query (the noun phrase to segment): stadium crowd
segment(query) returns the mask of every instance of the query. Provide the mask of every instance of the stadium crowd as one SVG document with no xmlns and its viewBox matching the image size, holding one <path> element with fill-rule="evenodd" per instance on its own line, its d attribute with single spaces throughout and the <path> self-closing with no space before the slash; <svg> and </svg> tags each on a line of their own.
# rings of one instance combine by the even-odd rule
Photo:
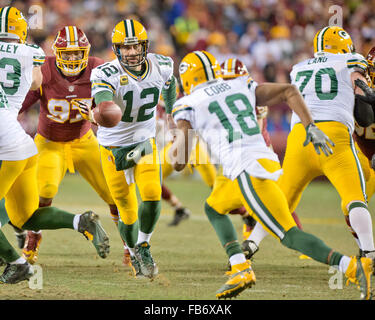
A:
<svg viewBox="0 0 375 320">
<path fill-rule="evenodd" d="M 317 30 L 330 23 L 341 24 L 352 35 L 357 52 L 364 54 L 368 52 L 375 40 L 375 18 L 373 11 L 375 0 L 354 1 L 350 0 L 329 1 L 291 0 L 173 0 L 50 0 L 45 1 L 35 0 L 12 1 L 12 5 L 18 7 L 30 20 L 34 14 L 28 10 L 34 5 L 40 6 L 42 12 L 41 29 L 30 29 L 29 39 L 42 47 L 47 55 L 52 54 L 51 45 L 58 30 L 65 25 L 75 25 L 83 29 L 91 42 L 91 55 L 100 57 L 108 61 L 114 58 L 111 46 L 111 33 L 115 22 L 125 18 L 133 18 L 139 20 L 146 27 L 150 41 L 150 51 L 170 56 L 175 60 L 176 76 L 178 63 L 186 53 L 195 50 L 206 50 L 214 54 L 221 64 L 227 57 L 236 57 L 245 63 L 252 77 L 258 82 L 289 82 L 289 73 L 292 65 L 312 55 L 312 40 Z M 289 129 L 290 112 L 287 106 L 281 105 L 269 111 L 268 128 L 274 145 L 279 147 L 278 153 L 282 152 Z M 2 6 L 9 5 L 9 1 L 0 1 Z M 35 112 L 28 115 L 35 118 Z M 342 9 L 342 20 L 339 16 Z M 32 125 L 26 129 L 32 130 Z"/>
</svg>

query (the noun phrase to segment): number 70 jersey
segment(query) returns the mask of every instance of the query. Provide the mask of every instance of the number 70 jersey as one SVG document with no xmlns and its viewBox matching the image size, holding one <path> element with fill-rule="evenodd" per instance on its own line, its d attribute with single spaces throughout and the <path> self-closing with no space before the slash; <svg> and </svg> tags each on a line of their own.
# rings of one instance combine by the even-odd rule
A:
<svg viewBox="0 0 375 320">
<path fill-rule="evenodd" d="M 234 181 L 244 170 L 254 177 L 277 180 L 282 170 L 272 173 L 268 172 L 258 163 L 257 159 L 268 159 L 279 162 L 278 157 L 266 144 L 259 127 L 256 116 L 256 100 L 255 91 L 257 84 L 251 80 L 247 81 L 247 77 L 239 77 L 232 80 L 216 80 L 197 86 L 190 95 L 180 98 L 173 107 L 172 114 L 175 121 L 184 120 L 188 121 L 208 145 L 212 159 L 223 167 L 223 175 Z"/>
<path fill-rule="evenodd" d="M 305 60 L 293 66 L 291 73 L 291 82 L 298 87 L 311 113 L 314 120 L 327 121 L 335 121 L 340 122 L 346 125 L 352 134 L 354 129 L 354 119 L 353 115 L 354 105 L 354 92 L 351 79 L 351 73 L 355 71 L 366 72 L 367 65 L 366 61 L 362 55 L 351 53 L 343 54 L 319 53 L 313 58 Z M 291 126 L 300 121 L 299 117 L 293 111 L 291 122 Z"/>
<path fill-rule="evenodd" d="M 142 75 L 138 76 L 129 71 L 125 71 L 117 59 L 97 67 L 91 72 L 92 96 L 100 92 L 107 91 L 113 94 L 114 102 L 121 108 L 123 115 L 120 122 L 115 127 L 109 128 L 99 126 L 97 136 L 99 143 L 104 146 L 129 146 L 146 140 L 156 136 L 156 108 L 163 88 L 168 88 L 173 75 L 173 60 L 169 57 L 149 53 L 146 60 L 145 69 Z"/>
</svg>

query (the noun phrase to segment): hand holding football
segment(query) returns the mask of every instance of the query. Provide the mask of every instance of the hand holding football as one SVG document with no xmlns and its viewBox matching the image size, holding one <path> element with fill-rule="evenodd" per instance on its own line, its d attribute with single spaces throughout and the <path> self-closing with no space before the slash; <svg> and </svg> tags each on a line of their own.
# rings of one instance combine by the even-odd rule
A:
<svg viewBox="0 0 375 320">
<path fill-rule="evenodd" d="M 113 127 L 117 125 L 118 124 L 122 117 L 122 112 L 119 106 L 112 101 L 102 101 L 94 110 L 94 119 L 100 126 L 107 127 Z"/>
</svg>

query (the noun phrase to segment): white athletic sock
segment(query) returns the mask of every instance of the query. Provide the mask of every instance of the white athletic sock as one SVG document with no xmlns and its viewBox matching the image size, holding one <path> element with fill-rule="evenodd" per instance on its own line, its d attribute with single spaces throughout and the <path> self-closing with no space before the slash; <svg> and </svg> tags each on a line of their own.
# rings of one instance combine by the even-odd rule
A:
<svg viewBox="0 0 375 320">
<path fill-rule="evenodd" d="M 76 214 L 78 215 L 75 215 L 73 222 L 73 226 L 74 230 L 77 230 L 78 232 L 78 226 L 81 214 Z"/>
<path fill-rule="evenodd" d="M 242 263 L 246 262 L 246 259 L 244 254 L 240 253 L 232 255 L 229 259 L 231 266 Z"/>
<path fill-rule="evenodd" d="M 365 251 L 370 251 L 375 250 L 374 243 L 372 225 L 372 220 L 369 212 L 366 208 L 362 207 L 355 207 L 349 211 L 349 218 L 350 224 L 352 228 L 357 235 L 360 243 L 360 248 Z"/>
<path fill-rule="evenodd" d="M 262 226 L 259 222 L 257 222 L 253 230 L 247 240 L 251 240 L 252 241 L 258 246 L 259 246 L 260 242 L 266 237 L 268 233 Z"/>
<path fill-rule="evenodd" d="M 26 262 L 26 260 L 22 257 L 19 258 L 14 261 L 10 262 L 10 264 L 25 264 Z"/>
<path fill-rule="evenodd" d="M 349 265 L 351 258 L 347 256 L 343 256 L 340 260 L 338 268 L 340 272 L 345 273 Z"/>
<path fill-rule="evenodd" d="M 140 243 L 145 242 L 149 243 L 152 235 L 152 233 L 147 234 L 141 231 L 139 231 L 138 234 L 138 239 L 137 244 Z"/>
<path fill-rule="evenodd" d="M 130 253 L 130 256 L 133 257 L 134 255 L 134 248 L 127 247 Z"/>
</svg>

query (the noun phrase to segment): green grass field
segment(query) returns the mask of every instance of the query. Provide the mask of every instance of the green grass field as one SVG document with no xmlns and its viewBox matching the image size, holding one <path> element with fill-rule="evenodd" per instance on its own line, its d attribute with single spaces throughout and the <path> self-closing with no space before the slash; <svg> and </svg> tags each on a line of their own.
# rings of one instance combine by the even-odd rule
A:
<svg viewBox="0 0 375 320">
<path fill-rule="evenodd" d="M 201 180 L 190 178 L 171 178 L 165 182 L 192 211 L 192 216 L 176 227 L 166 226 L 174 215 L 167 203 L 163 202 L 162 214 L 151 241 L 151 249 L 153 256 L 159 267 L 159 275 L 154 281 L 133 278 L 129 269 L 122 265 L 123 252 L 121 239 L 111 219 L 106 205 L 79 175 L 67 175 L 61 185 L 59 193 L 54 202 L 56 206 L 78 214 L 90 208 L 99 214 L 103 225 L 110 236 L 111 254 L 105 259 L 97 258 L 94 247 L 82 235 L 72 230 L 43 231 L 43 240 L 41 244 L 38 263 L 43 269 L 43 288 L 39 290 L 31 290 L 25 281 L 15 285 L 0 285 L 0 299 L 23 299 L 82 300 L 86 299 L 117 300 L 215 300 L 215 291 L 228 279 L 225 275 L 227 261 L 227 257 L 203 211 L 203 204 L 210 191 Z M 299 254 L 284 247 L 273 238 L 267 237 L 263 242 L 253 261 L 253 267 L 258 280 L 254 287 L 243 292 L 237 299 L 242 300 L 320 300 L 359 299 L 359 292 L 354 285 L 345 286 L 345 279 L 339 277 L 335 283 L 332 278 L 338 274 L 329 273 L 329 267 L 310 260 L 299 260 Z M 347 255 L 354 255 L 358 252 L 356 244 L 346 225 L 340 209 L 340 201 L 337 193 L 329 183 L 315 182 L 306 189 L 297 211 L 305 230 L 318 236 L 329 245 Z M 11 227 L 7 225 L 3 229 L 10 242 L 16 246 L 15 236 Z M 239 216 L 231 216 L 241 238 L 242 223 Z M 370 211 L 374 211 L 374 203 L 370 201 Z M 336 289 L 330 287 L 330 283 L 336 284 Z"/>
</svg>

